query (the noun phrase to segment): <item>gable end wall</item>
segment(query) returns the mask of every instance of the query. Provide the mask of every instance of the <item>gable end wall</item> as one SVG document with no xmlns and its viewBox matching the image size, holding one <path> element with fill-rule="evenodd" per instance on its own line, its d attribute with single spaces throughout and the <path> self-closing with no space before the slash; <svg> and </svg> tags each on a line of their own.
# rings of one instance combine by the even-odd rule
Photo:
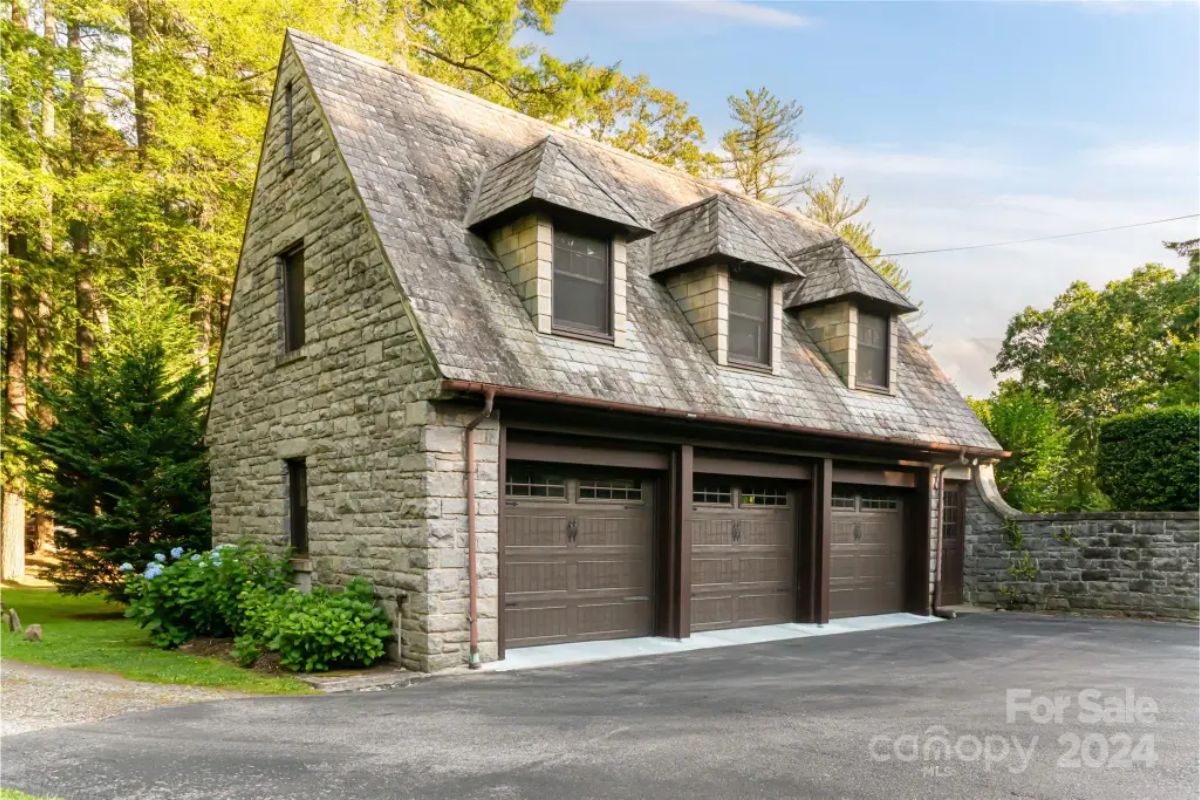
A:
<svg viewBox="0 0 1200 800">
<path fill-rule="evenodd" d="M 215 542 L 255 541 L 278 553 L 288 548 L 284 459 L 303 456 L 308 462 L 310 574 L 301 582 L 336 587 L 357 576 L 372 581 L 379 602 L 395 623 L 399 645 L 392 648 L 408 668 L 429 670 L 466 662 L 465 558 L 457 552 L 465 533 L 461 412 L 444 412 L 428 401 L 439 391 L 438 375 L 420 343 L 393 278 L 290 48 L 285 49 L 211 406 L 207 437 L 211 452 L 213 529 Z M 301 239 L 305 244 L 306 343 L 297 354 L 282 354 L 277 254 Z M 483 480 L 495 478 L 495 431 L 486 423 L 476 434 Z M 293 84 L 294 156 L 290 164 L 284 155 L 283 86 Z"/>
</svg>

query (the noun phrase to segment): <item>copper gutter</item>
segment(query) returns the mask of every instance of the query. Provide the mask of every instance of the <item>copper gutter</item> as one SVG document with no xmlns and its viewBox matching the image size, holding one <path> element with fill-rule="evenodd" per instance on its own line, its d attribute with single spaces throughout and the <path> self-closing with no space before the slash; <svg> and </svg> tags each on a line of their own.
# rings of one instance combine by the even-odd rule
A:
<svg viewBox="0 0 1200 800">
<path fill-rule="evenodd" d="M 468 619 L 469 625 L 469 668 L 478 670 L 481 666 L 479 650 L 478 619 L 477 527 L 475 493 L 476 469 L 473 432 L 477 426 L 493 414 L 495 391 L 484 390 L 485 408 L 465 425 L 466 514 L 467 518 L 468 571 L 469 593 Z"/>
<path fill-rule="evenodd" d="M 711 414 L 702 414 L 675 409 L 649 407 L 630 403 L 609 401 L 545 391 L 508 387 L 493 384 L 445 378 L 441 384 L 443 390 L 482 394 L 486 397 L 498 397 L 559 403 L 569 405 L 727 425 L 732 425 L 851 441 L 877 443 L 932 451 L 987 458 L 1001 458 L 1010 456 L 1011 452 L 1006 451 L 932 442 L 921 442 L 916 440 L 839 432 Z"/>
</svg>

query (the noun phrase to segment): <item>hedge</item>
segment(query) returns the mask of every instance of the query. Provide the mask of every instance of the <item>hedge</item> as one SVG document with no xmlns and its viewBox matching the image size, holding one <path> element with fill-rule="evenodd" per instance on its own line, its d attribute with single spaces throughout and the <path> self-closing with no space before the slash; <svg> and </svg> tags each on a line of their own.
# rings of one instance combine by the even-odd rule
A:
<svg viewBox="0 0 1200 800">
<path fill-rule="evenodd" d="M 1098 454 L 1097 477 L 1100 487 L 1112 499 L 1115 509 L 1131 511 L 1196 511 L 1200 494 L 1200 407 L 1171 407 L 1137 412 L 1112 417 L 1101 423 Z"/>
</svg>

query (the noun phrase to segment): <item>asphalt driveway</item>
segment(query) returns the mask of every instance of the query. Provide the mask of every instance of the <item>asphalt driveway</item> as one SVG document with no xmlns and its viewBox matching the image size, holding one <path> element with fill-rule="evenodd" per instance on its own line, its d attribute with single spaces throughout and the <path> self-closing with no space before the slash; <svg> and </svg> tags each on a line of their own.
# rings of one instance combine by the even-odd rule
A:
<svg viewBox="0 0 1200 800">
<path fill-rule="evenodd" d="M 394 691 L 315 697 L 227 700 L 132 714 L 94 724 L 11 736 L 0 742 L 3 786 L 68 798 L 670 798 L 1114 798 L 1195 799 L 1198 791 L 1198 632 L 1194 626 L 983 613 L 946 623 L 527 672 L 448 676 Z"/>
</svg>

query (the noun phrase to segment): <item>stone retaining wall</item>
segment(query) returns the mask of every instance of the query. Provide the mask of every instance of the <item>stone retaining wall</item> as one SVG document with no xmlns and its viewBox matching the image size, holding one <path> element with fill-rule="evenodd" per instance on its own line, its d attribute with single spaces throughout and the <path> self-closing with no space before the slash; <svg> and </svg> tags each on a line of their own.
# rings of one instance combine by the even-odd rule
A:
<svg viewBox="0 0 1200 800">
<path fill-rule="evenodd" d="M 967 492 L 964 586 L 967 602 L 1015 609 L 1118 613 L 1141 617 L 1192 619 L 1200 618 L 1200 514 L 1193 512 L 1108 512 L 1045 514 L 1027 514 L 1008 507 L 997 491 L 989 468 L 978 468 Z"/>
</svg>

